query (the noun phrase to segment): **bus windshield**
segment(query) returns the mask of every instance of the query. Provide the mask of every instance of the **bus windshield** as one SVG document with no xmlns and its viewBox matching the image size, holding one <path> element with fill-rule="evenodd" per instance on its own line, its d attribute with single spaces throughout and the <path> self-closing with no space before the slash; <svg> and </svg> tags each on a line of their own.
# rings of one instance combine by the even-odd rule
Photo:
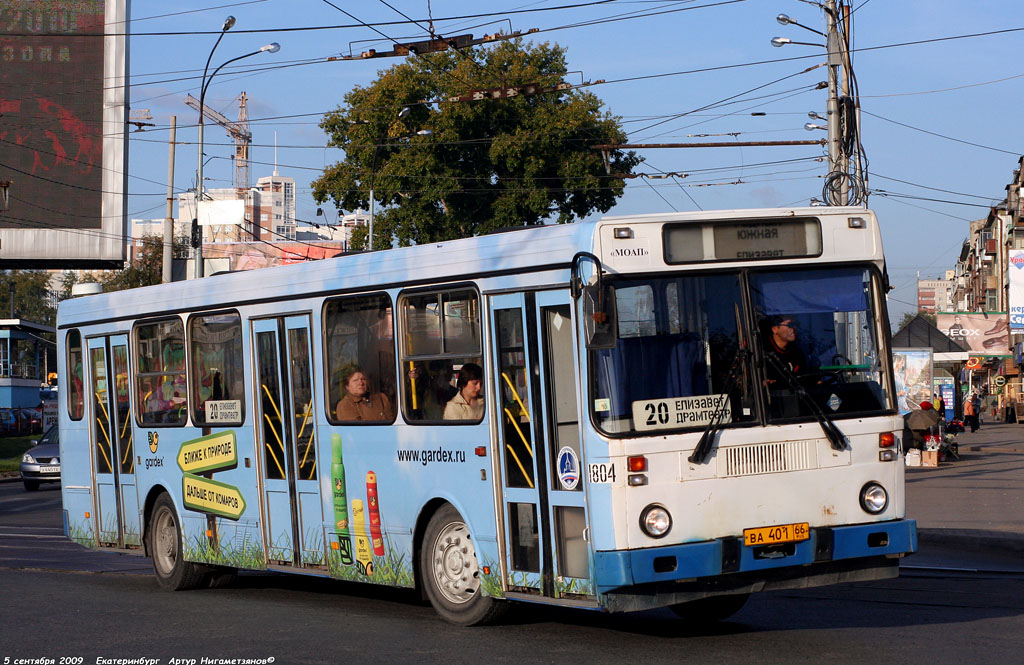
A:
<svg viewBox="0 0 1024 665">
<path fill-rule="evenodd" d="M 590 351 L 591 406 L 595 422 L 604 433 L 623 435 L 675 429 L 703 429 L 717 416 L 722 425 L 812 419 L 819 410 L 832 417 L 863 416 L 892 409 L 878 343 L 878 316 L 873 272 L 865 267 L 832 267 L 825 269 L 737 270 L 723 273 L 617 280 L 613 283 L 617 320 L 617 339 L 613 348 Z"/>
</svg>

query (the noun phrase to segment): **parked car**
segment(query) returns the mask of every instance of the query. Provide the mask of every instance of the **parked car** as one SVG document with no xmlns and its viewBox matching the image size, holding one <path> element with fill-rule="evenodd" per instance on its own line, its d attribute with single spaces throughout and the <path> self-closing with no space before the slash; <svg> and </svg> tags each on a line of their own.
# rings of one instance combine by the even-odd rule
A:
<svg viewBox="0 0 1024 665">
<path fill-rule="evenodd" d="M 18 415 L 17 410 L 8 408 L 0 409 L 0 434 L 15 435 L 22 433 L 20 429 L 21 425 L 21 420 Z"/>
<path fill-rule="evenodd" d="M 26 491 L 37 491 L 42 482 L 59 482 L 61 477 L 60 470 L 59 432 L 57 426 L 53 426 L 44 433 L 35 446 L 29 449 L 23 456 L 20 466 L 21 477 Z"/>
<path fill-rule="evenodd" d="M 18 409 L 20 431 L 24 433 L 31 433 L 33 434 L 42 432 L 42 415 L 41 410 L 30 408 Z"/>
</svg>

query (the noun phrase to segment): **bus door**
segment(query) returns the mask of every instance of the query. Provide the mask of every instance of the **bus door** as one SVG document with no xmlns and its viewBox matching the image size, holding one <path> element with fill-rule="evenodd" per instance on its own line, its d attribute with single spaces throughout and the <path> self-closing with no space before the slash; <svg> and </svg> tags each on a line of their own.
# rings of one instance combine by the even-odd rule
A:
<svg viewBox="0 0 1024 665">
<path fill-rule="evenodd" d="M 269 562 L 283 566 L 314 567 L 325 565 L 321 502 L 316 452 L 317 442 L 311 347 L 310 322 L 307 314 L 254 321 L 252 325 L 255 353 L 255 385 L 260 397 L 256 398 L 257 428 L 257 446 L 261 452 L 264 498 L 263 519 Z"/>
<path fill-rule="evenodd" d="M 491 299 L 494 392 L 498 396 L 501 478 L 506 580 L 510 591 L 563 599 L 588 600 L 593 598 L 588 547 L 585 540 L 587 519 L 583 486 L 577 394 L 578 375 L 571 301 L 567 291 L 542 292 L 496 296 Z"/>
<path fill-rule="evenodd" d="M 141 527 L 135 473 L 135 460 L 130 409 L 128 358 L 128 342 L 126 334 L 88 339 L 91 428 L 90 433 L 94 479 L 95 510 L 99 545 L 115 547 L 137 547 L 141 545 Z"/>
</svg>

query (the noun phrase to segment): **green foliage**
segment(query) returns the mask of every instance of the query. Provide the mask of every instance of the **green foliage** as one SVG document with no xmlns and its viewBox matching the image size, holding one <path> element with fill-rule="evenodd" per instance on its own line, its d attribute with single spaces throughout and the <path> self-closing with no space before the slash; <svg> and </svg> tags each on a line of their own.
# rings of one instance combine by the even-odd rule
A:
<svg viewBox="0 0 1024 665">
<path fill-rule="evenodd" d="M 90 272 L 77 276 L 73 273 L 65 273 L 62 283 L 68 295 L 74 283 L 87 282 L 97 282 L 102 285 L 104 292 L 116 291 L 162 283 L 163 247 L 163 238 L 156 235 L 150 235 L 142 238 L 140 247 L 136 250 L 134 259 L 121 270 L 94 273 Z M 174 238 L 173 257 L 187 256 L 187 240 L 182 238 Z"/>
<path fill-rule="evenodd" d="M 545 44 L 533 46 L 516 39 L 486 48 L 432 54 L 393 66 L 368 87 L 356 87 L 345 96 L 343 106 L 325 116 L 320 125 L 329 136 L 329 145 L 345 149 L 345 160 L 325 168 L 324 174 L 312 183 L 314 198 L 321 203 L 331 199 L 339 209 L 369 208 L 369 190 L 373 189 L 379 212 L 374 216 L 374 248 L 388 248 L 394 239 L 402 246 L 465 237 L 509 227 L 540 224 L 552 220 L 563 223 L 610 209 L 624 190 L 624 179 L 608 176 L 597 144 L 625 142 L 626 136 L 617 118 L 601 110 L 602 102 L 592 93 L 573 90 L 453 103 L 422 104 L 422 100 L 448 99 L 478 90 L 528 84 L 549 88 L 563 83 L 567 75 L 565 49 Z M 629 173 L 641 160 L 633 152 L 609 151 L 609 166 L 613 173 Z M 356 237 L 352 245 L 361 247 L 365 237 Z M 411 111 L 399 118 L 400 111 L 408 106 Z M 429 129 L 429 137 L 416 133 Z"/>
<path fill-rule="evenodd" d="M 897 332 L 901 330 L 919 315 L 934 326 L 937 325 L 937 316 L 933 313 L 922 311 L 916 312 L 905 312 L 893 332 Z"/>
<path fill-rule="evenodd" d="M 0 302 L 4 303 L 0 307 L 5 319 L 10 312 L 10 300 L 12 285 L 14 298 L 13 313 L 14 317 L 54 327 L 56 319 L 56 310 L 49 305 L 49 273 L 41 270 L 10 270 L 0 273 Z"/>
</svg>

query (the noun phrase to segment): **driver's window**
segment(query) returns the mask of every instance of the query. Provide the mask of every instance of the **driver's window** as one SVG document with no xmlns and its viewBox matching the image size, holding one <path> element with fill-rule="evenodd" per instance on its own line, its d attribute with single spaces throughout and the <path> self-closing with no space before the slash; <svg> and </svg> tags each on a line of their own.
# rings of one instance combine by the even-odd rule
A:
<svg viewBox="0 0 1024 665">
<path fill-rule="evenodd" d="M 805 417 L 813 414 L 812 400 L 826 413 L 840 414 L 888 409 L 877 342 L 878 332 L 877 318 L 873 314 L 873 274 L 864 268 L 840 268 L 827 270 L 800 270 L 754 273 L 750 276 L 751 298 L 757 323 L 758 341 L 761 348 L 763 381 L 767 392 L 769 418 Z"/>
</svg>

